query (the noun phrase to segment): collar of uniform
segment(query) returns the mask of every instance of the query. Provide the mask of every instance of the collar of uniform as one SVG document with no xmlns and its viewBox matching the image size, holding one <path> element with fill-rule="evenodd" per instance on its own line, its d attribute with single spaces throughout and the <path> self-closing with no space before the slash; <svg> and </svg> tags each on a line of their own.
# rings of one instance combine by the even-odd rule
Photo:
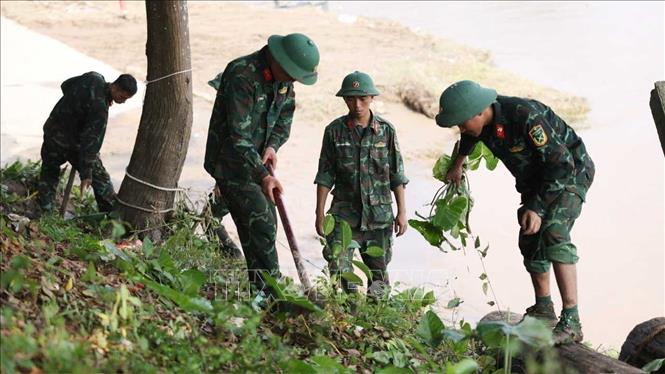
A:
<svg viewBox="0 0 665 374">
<path fill-rule="evenodd" d="M 375 134 L 378 133 L 379 125 L 379 123 L 371 110 L 370 111 L 370 127 Z M 346 128 L 350 130 L 354 130 L 355 124 L 355 122 L 351 116 L 347 115 L 345 121 Z"/>
<path fill-rule="evenodd" d="M 506 120 L 502 112 L 500 102 L 496 101 L 492 103 L 493 115 L 492 126 L 486 126 L 490 127 L 492 134 L 496 137 L 500 139 L 505 139 L 505 134 Z"/>
<path fill-rule="evenodd" d="M 105 88 L 104 90 L 107 102 L 110 105 L 113 100 L 113 98 L 111 94 L 111 83 L 105 83 Z"/>
<path fill-rule="evenodd" d="M 259 52 L 258 62 L 259 62 L 258 66 L 259 70 L 261 70 L 264 81 L 269 83 L 273 82 L 274 78 L 271 71 L 268 63 L 267 54 L 267 46 L 264 46 Z"/>
</svg>

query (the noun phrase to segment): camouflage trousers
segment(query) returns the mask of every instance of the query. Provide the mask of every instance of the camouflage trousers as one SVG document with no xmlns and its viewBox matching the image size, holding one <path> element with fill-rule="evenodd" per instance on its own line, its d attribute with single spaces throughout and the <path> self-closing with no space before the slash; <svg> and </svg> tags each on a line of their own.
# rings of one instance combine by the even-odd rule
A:
<svg viewBox="0 0 665 374">
<path fill-rule="evenodd" d="M 570 233 L 575 221 L 580 215 L 583 202 L 580 196 L 572 192 L 564 191 L 550 207 L 542 221 L 540 231 L 533 235 L 524 235 L 522 228 L 519 233 L 519 247 L 524 259 L 524 265 L 529 273 L 544 273 L 549 271 L 552 262 L 567 264 L 576 264 L 578 259 L 576 246 L 571 241 Z M 517 214 L 519 223 L 525 210 L 523 206 L 518 209 Z"/>
<path fill-rule="evenodd" d="M 38 191 L 39 204 L 43 211 L 51 211 L 55 210 L 54 203 L 60 176 L 60 166 L 68 161 L 72 165 L 74 169 L 78 170 L 79 166 L 78 159 L 78 151 L 64 148 L 55 143 L 45 139 L 41 149 L 41 155 L 42 161 Z M 108 212 L 112 211 L 116 195 L 109 175 L 102 163 L 98 154 L 92 166 L 92 187 L 97 204 L 100 212 Z"/>
<path fill-rule="evenodd" d="M 390 283 L 387 271 L 387 267 L 392 257 L 392 237 L 393 239 L 392 226 L 384 229 L 379 229 L 367 231 L 362 231 L 358 229 L 352 229 L 352 239 L 356 241 L 360 246 L 359 250 L 362 261 L 369 269 L 372 276 L 368 281 L 367 287 L 369 295 L 382 295 L 384 290 Z M 353 263 L 354 249 L 344 249 L 338 258 L 334 258 L 332 251 L 332 245 L 326 245 L 323 250 L 323 255 L 328 264 L 331 276 L 336 275 L 338 276 L 346 272 L 353 272 Z M 336 223 L 335 228 L 331 234 L 326 238 L 328 243 L 341 242 L 341 226 L 336 216 Z M 370 256 L 366 253 L 367 249 L 372 246 L 376 246 L 381 247 L 384 251 L 384 255 L 377 257 Z M 342 278 L 341 283 L 342 288 L 348 292 L 356 292 L 356 286 Z"/>
<path fill-rule="evenodd" d="M 278 257 L 275 245 L 277 228 L 277 218 L 274 204 L 263 194 L 260 184 L 250 183 L 241 186 L 222 183 L 218 181 L 222 195 L 237 229 L 247 266 L 250 285 L 254 291 L 266 290 L 262 275 L 264 271 L 275 277 L 280 277 Z"/>
<path fill-rule="evenodd" d="M 212 192 L 208 197 L 212 215 L 219 220 L 219 225 L 214 226 L 210 229 L 214 235 L 218 238 L 220 252 L 226 256 L 237 258 L 241 258 L 242 254 L 240 250 L 228 234 L 222 222 L 223 217 L 229 213 L 226 201 L 220 197 L 215 197 Z"/>
</svg>

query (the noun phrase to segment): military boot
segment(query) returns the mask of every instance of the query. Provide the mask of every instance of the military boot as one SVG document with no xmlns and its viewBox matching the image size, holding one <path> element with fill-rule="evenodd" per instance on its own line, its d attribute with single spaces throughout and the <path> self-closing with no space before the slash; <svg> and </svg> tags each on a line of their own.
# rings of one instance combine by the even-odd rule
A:
<svg viewBox="0 0 665 374">
<path fill-rule="evenodd" d="M 220 242 L 220 249 L 223 254 L 230 257 L 235 258 L 243 258 L 242 252 L 231 238 L 225 229 L 223 225 L 214 230 L 217 235 Z"/>
<path fill-rule="evenodd" d="M 548 326 L 553 328 L 557 322 L 557 317 L 553 307 L 553 303 L 536 303 L 536 304 L 526 309 L 526 312 L 523 317 L 529 316 L 540 320 Z"/>
<path fill-rule="evenodd" d="M 553 330 L 553 339 L 555 345 L 562 345 L 581 342 L 583 339 L 582 327 L 578 316 L 571 315 L 563 313 L 559 321 Z"/>
</svg>

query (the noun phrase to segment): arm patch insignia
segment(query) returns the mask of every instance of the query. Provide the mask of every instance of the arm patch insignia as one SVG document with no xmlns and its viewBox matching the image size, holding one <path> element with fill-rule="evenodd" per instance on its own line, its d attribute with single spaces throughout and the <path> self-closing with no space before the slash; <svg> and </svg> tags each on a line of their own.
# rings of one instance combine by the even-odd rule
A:
<svg viewBox="0 0 665 374">
<path fill-rule="evenodd" d="M 539 124 L 530 129 L 528 134 L 535 146 L 539 147 L 543 146 L 548 143 L 548 138 L 547 134 L 541 124 Z"/>
</svg>

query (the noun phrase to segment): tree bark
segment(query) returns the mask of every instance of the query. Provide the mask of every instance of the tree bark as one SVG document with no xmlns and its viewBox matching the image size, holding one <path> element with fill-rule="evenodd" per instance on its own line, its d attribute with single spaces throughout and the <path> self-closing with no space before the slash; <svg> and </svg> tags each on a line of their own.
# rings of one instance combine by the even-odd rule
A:
<svg viewBox="0 0 665 374">
<path fill-rule="evenodd" d="M 146 49 L 148 74 L 144 104 L 136 141 L 128 168 L 128 173 L 141 180 L 160 187 L 175 188 L 180 177 L 188 148 L 192 123 L 192 90 L 191 67 L 187 6 L 186 1 L 165 1 L 147 0 L 146 4 L 147 26 L 147 40 Z M 173 207 L 176 192 L 162 190 L 131 179 L 126 174 L 118 194 L 118 210 L 122 219 L 131 224 L 135 231 L 152 227 L 164 220 L 164 211 Z M 142 210 L 135 207 L 141 207 L 151 212 Z"/>
<path fill-rule="evenodd" d="M 645 373 L 641 369 L 631 366 L 623 362 L 602 354 L 593 350 L 582 344 L 577 343 L 575 344 L 564 345 L 555 347 L 556 352 L 560 362 L 565 369 L 572 369 L 579 373 L 589 374 L 612 373 L 636 374 Z M 511 324 L 517 324 L 522 318 L 522 316 L 512 312 L 494 311 L 484 316 L 480 322 L 499 321 L 506 321 Z"/>
</svg>

